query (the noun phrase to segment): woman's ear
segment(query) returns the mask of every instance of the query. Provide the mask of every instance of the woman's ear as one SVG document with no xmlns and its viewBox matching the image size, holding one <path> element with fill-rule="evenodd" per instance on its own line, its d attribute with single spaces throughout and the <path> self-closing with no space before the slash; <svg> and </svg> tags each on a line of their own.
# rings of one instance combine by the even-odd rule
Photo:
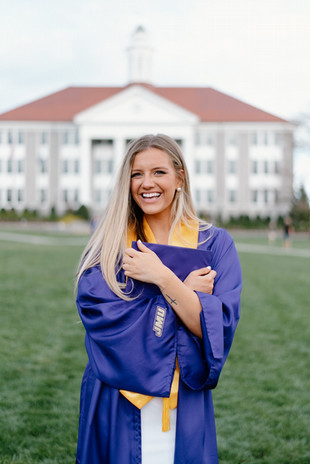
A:
<svg viewBox="0 0 310 464">
<path fill-rule="evenodd" d="M 183 169 L 180 169 L 180 171 L 178 173 L 177 188 L 182 188 L 183 186 L 185 174 Z"/>
</svg>

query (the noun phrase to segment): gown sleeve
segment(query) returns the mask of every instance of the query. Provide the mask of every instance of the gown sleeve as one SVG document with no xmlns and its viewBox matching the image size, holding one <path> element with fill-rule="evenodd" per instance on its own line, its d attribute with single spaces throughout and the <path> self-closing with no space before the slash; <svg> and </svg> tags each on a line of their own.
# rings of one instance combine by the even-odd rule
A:
<svg viewBox="0 0 310 464">
<path fill-rule="evenodd" d="M 122 389 L 153 396 L 169 396 L 175 364 L 176 348 L 175 326 L 177 322 L 172 310 L 161 295 L 156 295 L 151 298 L 145 298 L 139 297 L 130 301 L 126 301 L 116 296 L 110 289 L 102 276 L 101 270 L 98 266 L 89 269 L 82 275 L 79 282 L 76 302 L 80 317 L 86 330 L 85 344 L 91 367 L 96 377 L 113 388 Z M 161 325 L 158 332 L 158 314 Z"/>
<path fill-rule="evenodd" d="M 203 347 L 209 373 L 206 381 L 205 386 L 209 388 L 214 388 L 217 384 L 222 369 L 231 347 L 234 335 L 240 316 L 240 299 L 242 284 L 242 277 L 240 263 L 234 243 L 230 235 L 224 230 L 219 230 L 218 235 L 214 241 L 213 248 L 213 257 L 212 268 L 216 270 L 217 274 L 214 284 L 213 295 L 197 292 L 202 306 L 201 317 L 201 324 L 203 336 Z"/>
</svg>

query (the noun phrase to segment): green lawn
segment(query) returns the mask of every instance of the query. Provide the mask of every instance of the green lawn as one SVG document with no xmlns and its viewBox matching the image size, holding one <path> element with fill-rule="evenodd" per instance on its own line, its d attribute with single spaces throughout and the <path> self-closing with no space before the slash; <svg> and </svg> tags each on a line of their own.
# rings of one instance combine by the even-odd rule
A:
<svg viewBox="0 0 310 464">
<path fill-rule="evenodd" d="M 283 235 L 282 231 L 277 230 L 276 236 L 274 241 L 270 243 L 268 240 L 268 230 L 254 231 L 245 230 L 241 231 L 231 229 L 233 230 L 229 231 L 237 243 L 239 241 L 246 244 L 267 245 L 273 247 L 278 247 L 283 248 Z M 299 249 L 310 250 L 310 232 L 304 232 L 302 233 L 293 233 L 290 240 L 291 242 L 291 247 L 294 249 Z"/>
<path fill-rule="evenodd" d="M 82 250 L 81 246 L 52 246 L 4 242 L 0 242 L 0 309 L 1 313 L 0 336 L 0 464 L 20 463 L 69 464 L 75 463 L 80 383 L 86 361 L 84 346 L 84 330 L 78 319 L 73 293 L 74 272 Z M 244 289 L 242 297 L 242 316 L 232 350 L 214 395 L 220 464 L 310 464 L 310 383 L 309 264 L 310 258 L 244 253 L 240 255 L 244 277 Z"/>
<path fill-rule="evenodd" d="M 0 272 L 1 314 L 0 337 L 1 341 L 0 380 L 0 463 L 36 463 L 74 463 L 77 433 L 79 392 L 81 378 L 86 361 L 83 345 L 83 328 L 80 324 L 74 302 L 73 287 L 75 269 L 81 252 L 81 247 L 47 246 L 38 246 L 4 242 L 0 242 L 1 267 Z"/>
</svg>

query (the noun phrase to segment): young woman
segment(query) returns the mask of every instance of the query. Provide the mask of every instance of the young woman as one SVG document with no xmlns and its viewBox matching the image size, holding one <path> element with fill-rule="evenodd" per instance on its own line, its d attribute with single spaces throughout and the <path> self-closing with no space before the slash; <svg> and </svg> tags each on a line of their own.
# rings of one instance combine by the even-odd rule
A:
<svg viewBox="0 0 310 464">
<path fill-rule="evenodd" d="M 86 331 L 85 344 L 89 359 L 82 382 L 77 464 L 218 464 L 215 426 L 211 390 L 215 387 L 231 346 L 234 334 L 239 318 L 241 283 L 241 272 L 238 258 L 232 239 L 227 232 L 200 221 L 196 216 L 192 203 L 187 169 L 178 144 L 166 135 L 148 135 L 131 142 L 125 157 L 109 204 L 103 218 L 82 255 L 78 276 L 77 307 Z"/>
</svg>

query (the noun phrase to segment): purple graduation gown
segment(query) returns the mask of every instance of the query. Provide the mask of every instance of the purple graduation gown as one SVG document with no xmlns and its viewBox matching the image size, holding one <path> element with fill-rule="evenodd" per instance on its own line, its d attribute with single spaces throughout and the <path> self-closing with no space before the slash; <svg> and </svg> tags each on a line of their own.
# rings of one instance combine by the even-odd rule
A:
<svg viewBox="0 0 310 464">
<path fill-rule="evenodd" d="M 140 411 L 118 391 L 122 389 L 153 396 L 168 397 L 174 373 L 176 356 L 180 367 L 180 379 L 178 400 L 174 464 L 218 464 L 215 424 L 211 390 L 215 387 L 231 346 L 239 318 L 241 285 L 241 271 L 238 257 L 232 238 L 225 230 L 212 227 L 199 233 L 199 241 L 209 239 L 197 248 L 211 251 L 211 266 L 217 273 L 212 295 L 197 292 L 202 306 L 201 316 L 202 340 L 193 335 L 182 323 L 160 293 L 152 295 L 147 294 L 129 302 L 120 299 L 110 290 L 103 278 L 99 266 L 88 269 L 81 277 L 78 288 L 77 305 L 81 319 L 86 329 L 85 344 L 89 359 L 83 378 L 81 389 L 79 431 L 76 464 L 141 464 L 141 428 Z M 154 320 L 158 306 L 167 310 L 161 336 L 156 336 L 154 329 Z M 120 279 L 125 279 L 121 270 Z"/>
</svg>

